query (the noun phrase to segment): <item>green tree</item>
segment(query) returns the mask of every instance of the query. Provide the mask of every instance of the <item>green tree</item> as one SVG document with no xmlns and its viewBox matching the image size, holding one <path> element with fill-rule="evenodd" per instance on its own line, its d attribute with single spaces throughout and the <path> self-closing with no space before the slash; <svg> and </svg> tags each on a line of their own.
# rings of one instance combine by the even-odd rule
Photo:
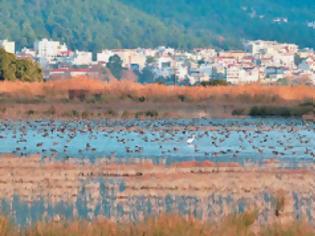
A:
<svg viewBox="0 0 315 236">
<path fill-rule="evenodd" d="M 19 80 L 27 82 L 32 82 L 36 81 L 39 82 L 43 80 L 42 71 L 38 64 L 31 60 L 27 59 L 16 60 L 16 79 Z"/>
<path fill-rule="evenodd" d="M 140 73 L 138 77 L 138 81 L 141 83 L 152 83 L 156 81 L 154 81 L 155 77 L 153 70 L 153 68 L 149 66 L 147 66 L 143 68 L 142 73 Z"/>
<path fill-rule="evenodd" d="M 123 70 L 122 63 L 123 63 L 121 59 L 118 55 L 115 55 L 110 57 L 108 62 L 106 66 L 116 78 L 120 80 L 122 78 L 122 74 Z"/>
<path fill-rule="evenodd" d="M 31 82 L 38 81 L 42 81 L 43 79 L 42 71 L 37 63 L 31 60 L 27 59 L 17 59 L 14 54 L 7 53 L 4 49 L 0 49 L 0 80 L 4 80 L 13 81 L 17 80 L 22 81 Z"/>
<path fill-rule="evenodd" d="M 149 56 L 146 58 L 146 65 L 148 66 L 155 63 L 156 61 L 155 57 Z"/>
<path fill-rule="evenodd" d="M 0 49 L 0 80 L 5 80 L 14 81 L 16 78 L 15 74 L 16 72 L 16 62 L 15 57 L 13 54 L 7 53 L 4 49 Z"/>
</svg>

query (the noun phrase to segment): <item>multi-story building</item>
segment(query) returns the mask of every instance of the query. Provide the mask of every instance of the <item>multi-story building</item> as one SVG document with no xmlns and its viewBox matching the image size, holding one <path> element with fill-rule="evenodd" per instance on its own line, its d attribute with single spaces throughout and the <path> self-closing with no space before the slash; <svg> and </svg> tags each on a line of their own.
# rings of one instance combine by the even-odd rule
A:
<svg viewBox="0 0 315 236">
<path fill-rule="evenodd" d="M 57 56 L 63 52 L 68 51 L 67 46 L 57 41 L 52 41 L 47 39 L 43 39 L 39 41 L 36 41 L 34 44 L 34 49 L 40 62 L 44 61 L 48 63 L 53 63 L 53 61 Z"/>
<path fill-rule="evenodd" d="M 102 64 L 106 64 L 109 60 L 110 57 L 114 55 L 114 52 L 111 50 L 103 50 L 102 52 L 98 53 L 97 54 L 97 62 Z"/>
<path fill-rule="evenodd" d="M 146 61 L 146 55 L 140 50 L 142 49 L 136 50 L 138 49 L 120 49 L 116 50 L 113 50 L 114 54 L 118 55 L 121 59 L 123 62 L 123 67 L 130 69 L 132 67 L 137 66 L 141 70 L 145 67 Z"/>
<path fill-rule="evenodd" d="M 73 55 L 72 62 L 73 65 L 81 66 L 84 65 L 91 65 L 93 62 L 93 57 L 92 52 L 79 51 L 75 51 Z"/>
<path fill-rule="evenodd" d="M 254 67 L 249 67 L 247 68 L 239 66 L 231 66 L 226 68 L 226 80 L 228 83 L 235 84 L 242 84 L 258 82 L 259 80 L 259 72 L 258 68 Z"/>
</svg>

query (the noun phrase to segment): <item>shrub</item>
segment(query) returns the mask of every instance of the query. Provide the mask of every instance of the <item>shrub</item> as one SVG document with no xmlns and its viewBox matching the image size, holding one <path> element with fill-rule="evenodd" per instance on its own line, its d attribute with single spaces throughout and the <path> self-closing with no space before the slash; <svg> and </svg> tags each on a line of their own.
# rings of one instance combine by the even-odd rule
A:
<svg viewBox="0 0 315 236">
<path fill-rule="evenodd" d="M 279 217 L 281 213 L 284 209 L 285 205 L 285 194 L 281 191 L 280 191 L 276 193 L 274 197 L 273 195 L 273 201 L 272 201 L 274 208 L 274 212 L 276 217 Z"/>
<path fill-rule="evenodd" d="M 153 117 L 158 117 L 158 112 L 156 111 L 146 111 L 145 115 L 148 117 L 155 118 Z"/>
<path fill-rule="evenodd" d="M 135 114 L 135 118 L 138 119 L 144 116 L 144 112 L 136 112 Z"/>
<path fill-rule="evenodd" d="M 251 95 L 247 93 L 242 93 L 244 94 L 240 94 L 238 97 L 238 98 L 241 102 L 245 102 L 244 103 L 252 100 L 252 96 Z"/>
<path fill-rule="evenodd" d="M 143 96 L 142 96 L 138 98 L 138 101 L 141 102 L 145 102 L 146 100 L 147 99 Z"/>
<path fill-rule="evenodd" d="M 211 80 L 209 81 L 204 81 L 200 83 L 200 85 L 205 87 L 210 86 L 226 86 L 230 84 L 227 81 L 223 80 Z"/>
<path fill-rule="evenodd" d="M 77 110 L 73 110 L 72 109 L 71 114 L 73 117 L 78 117 L 79 116 L 79 112 Z"/>
<path fill-rule="evenodd" d="M 97 103 L 98 102 L 102 101 L 102 94 L 101 93 L 98 93 L 94 94 L 94 99 Z"/>
<path fill-rule="evenodd" d="M 128 111 L 123 111 L 122 115 L 121 116 L 122 119 L 126 119 L 130 117 L 131 115 L 132 114 Z"/>
<path fill-rule="evenodd" d="M 291 116 L 291 112 L 290 112 L 289 108 L 283 107 L 271 107 L 263 106 L 259 107 L 255 106 L 251 108 L 249 114 L 251 116 L 283 116 L 288 117 L 286 116 Z"/>
<path fill-rule="evenodd" d="M 113 110 L 112 111 L 111 109 L 107 111 L 107 114 L 111 116 L 117 116 L 117 112 Z"/>
<path fill-rule="evenodd" d="M 83 119 L 87 119 L 89 117 L 89 113 L 87 111 L 83 111 L 81 115 L 82 120 Z"/>
<path fill-rule="evenodd" d="M 299 105 L 303 107 L 306 106 L 306 107 L 310 106 L 315 108 L 315 100 L 306 100 Z"/>
<path fill-rule="evenodd" d="M 56 113 L 56 108 L 53 106 L 51 106 L 45 113 L 45 114 L 50 115 L 55 115 Z"/>
<path fill-rule="evenodd" d="M 70 100 L 79 99 L 81 102 L 85 100 L 88 93 L 88 91 L 83 89 L 70 89 L 68 92 L 68 96 Z"/>
<path fill-rule="evenodd" d="M 33 110 L 29 110 L 25 113 L 27 113 L 27 115 L 34 115 L 35 113 L 35 111 Z"/>
<path fill-rule="evenodd" d="M 184 95 L 178 95 L 179 100 L 182 102 L 184 102 L 186 100 L 186 96 Z"/>
<path fill-rule="evenodd" d="M 241 108 L 236 108 L 238 109 L 234 109 L 232 112 L 232 115 L 235 116 L 240 116 L 245 114 L 245 112 L 246 114 L 245 109 Z"/>
<path fill-rule="evenodd" d="M 0 110 L 1 113 L 5 113 L 7 109 L 6 107 L 1 107 Z"/>
<path fill-rule="evenodd" d="M 263 106 L 257 107 L 259 106 L 255 106 L 251 108 L 249 114 L 251 116 L 279 116 L 286 117 L 295 116 L 300 117 L 313 111 L 314 110 L 310 107 L 299 107 L 301 106 L 295 107 L 283 107 L 267 106 Z"/>
</svg>

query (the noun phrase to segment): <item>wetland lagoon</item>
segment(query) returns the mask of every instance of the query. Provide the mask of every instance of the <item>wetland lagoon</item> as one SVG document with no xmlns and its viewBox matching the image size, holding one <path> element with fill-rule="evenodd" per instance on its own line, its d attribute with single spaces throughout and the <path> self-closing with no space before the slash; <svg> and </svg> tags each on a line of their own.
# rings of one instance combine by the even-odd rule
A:
<svg viewBox="0 0 315 236">
<path fill-rule="evenodd" d="M 229 215 L 259 208 L 258 222 L 264 224 L 272 222 L 279 217 L 284 223 L 293 220 L 303 220 L 311 224 L 315 224 L 315 123 L 293 118 L 246 118 L 244 119 L 177 119 L 155 120 L 99 120 L 53 121 L 48 120 L 32 121 L 0 121 L 0 211 L 2 215 L 10 216 L 17 225 L 25 226 L 42 221 L 79 219 L 92 220 L 101 217 L 118 222 L 137 222 L 152 216 L 167 214 L 177 214 L 188 218 L 192 217 L 204 221 L 217 221 Z"/>
</svg>

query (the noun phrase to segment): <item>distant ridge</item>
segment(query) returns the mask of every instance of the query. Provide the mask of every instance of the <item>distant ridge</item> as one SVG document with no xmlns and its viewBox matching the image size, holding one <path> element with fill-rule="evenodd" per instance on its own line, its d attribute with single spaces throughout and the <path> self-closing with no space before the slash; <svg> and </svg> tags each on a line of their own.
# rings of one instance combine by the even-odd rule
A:
<svg viewBox="0 0 315 236">
<path fill-rule="evenodd" d="M 105 48 L 119 48 L 152 47 L 163 45 L 179 48 L 203 47 L 212 46 L 220 48 L 239 48 L 243 39 L 265 39 L 296 43 L 303 47 L 315 47 L 315 1 L 307 0 L 257 0 L 253 1 L 247 0 L 152 0 L 57 0 L 12 0 L 0 2 L 0 38 L 8 38 L 17 42 L 18 47 L 31 46 L 35 39 L 46 37 L 66 42 L 72 48 L 95 51 Z"/>
</svg>

